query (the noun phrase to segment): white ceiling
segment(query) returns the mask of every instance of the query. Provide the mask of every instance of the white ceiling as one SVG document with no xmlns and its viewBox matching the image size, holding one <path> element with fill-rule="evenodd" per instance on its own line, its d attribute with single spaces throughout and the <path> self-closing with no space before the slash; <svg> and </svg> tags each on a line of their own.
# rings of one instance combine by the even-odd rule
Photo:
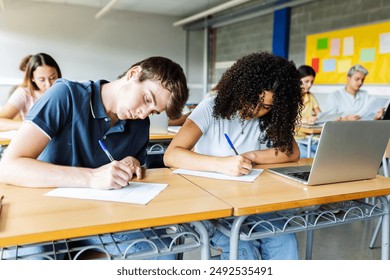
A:
<svg viewBox="0 0 390 280">
<path fill-rule="evenodd" d="M 149 13 L 181 17 L 186 17 L 206 10 L 230 1 L 228 0 L 116 0 L 111 7 L 111 9 L 116 9 L 137 12 Z M 94 7 L 101 9 L 114 0 L 28 0 L 28 1 L 56 3 L 87 6 Z"/>
</svg>

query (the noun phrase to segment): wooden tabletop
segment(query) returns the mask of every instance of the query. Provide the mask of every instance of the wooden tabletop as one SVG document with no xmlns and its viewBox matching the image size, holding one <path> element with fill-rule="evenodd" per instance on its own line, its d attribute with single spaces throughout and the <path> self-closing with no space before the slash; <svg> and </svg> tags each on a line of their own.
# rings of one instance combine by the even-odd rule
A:
<svg viewBox="0 0 390 280">
<path fill-rule="evenodd" d="M 302 125 L 299 129 L 299 133 L 300 132 L 307 134 L 321 134 L 322 128 L 323 127 L 302 127 Z"/>
<path fill-rule="evenodd" d="M 168 132 L 165 134 L 151 134 L 149 138 L 151 140 L 172 140 L 175 135 L 177 135 L 174 133 Z M 12 139 L 6 138 L 0 138 L 0 145 L 5 145 L 5 146 L 10 144 L 11 140 Z"/>
<path fill-rule="evenodd" d="M 151 134 L 149 138 L 151 140 L 172 140 L 176 134 L 176 133 L 167 132 L 166 134 Z"/>
<path fill-rule="evenodd" d="M 173 174 L 167 168 L 147 170 L 145 182 L 167 183 L 168 187 L 163 191 L 147 205 L 139 205 L 122 203 L 43 196 L 52 188 L 26 188 L 0 184 L 0 196 L 4 195 L 3 204 L 0 216 L 0 247 L 20 244 L 31 243 L 98 234 L 143 228 L 231 216 L 233 208 L 195 185 L 179 175 Z"/>
<path fill-rule="evenodd" d="M 0 145 L 2 145 L 6 146 L 10 144 L 11 140 L 12 139 L 6 138 L 0 138 Z"/>
<path fill-rule="evenodd" d="M 274 211 L 321 204 L 386 195 L 390 195 L 390 179 L 382 176 L 378 176 L 374 179 L 332 184 L 313 186 L 308 186 L 282 177 L 265 170 L 253 183 L 223 180 L 218 180 L 192 176 L 184 176 L 188 179 L 233 207 L 233 215 L 238 216 Z M 293 165 L 303 165 L 311 163 L 312 159 L 301 159 L 298 163 L 280 164 L 257 166 L 254 168 L 263 168 Z"/>
</svg>

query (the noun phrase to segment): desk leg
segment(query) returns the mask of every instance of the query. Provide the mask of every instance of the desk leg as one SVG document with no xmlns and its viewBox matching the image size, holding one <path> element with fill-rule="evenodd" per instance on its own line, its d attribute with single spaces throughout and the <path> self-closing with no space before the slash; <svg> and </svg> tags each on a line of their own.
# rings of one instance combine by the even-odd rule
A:
<svg viewBox="0 0 390 280">
<path fill-rule="evenodd" d="M 385 197 L 379 197 L 387 211 L 387 212 L 384 216 L 383 214 L 382 223 L 382 244 L 381 259 L 384 260 L 388 260 L 389 258 L 389 237 L 390 239 L 389 233 L 390 229 L 389 206 L 389 200 Z"/>
<path fill-rule="evenodd" d="M 235 219 L 232 225 L 230 236 L 230 250 L 229 259 L 232 260 L 237 260 L 238 258 L 238 251 L 239 235 L 241 226 L 244 221 L 247 217 L 248 216 L 242 216 L 235 218 Z"/>
<path fill-rule="evenodd" d="M 211 256 L 210 251 L 210 246 L 208 232 L 206 228 L 203 223 L 202 223 L 198 221 L 195 222 L 191 222 L 191 223 L 195 228 L 198 233 L 199 233 L 201 242 L 201 259 L 204 260 L 210 260 Z"/>
<path fill-rule="evenodd" d="M 306 231 L 306 260 L 311 260 L 312 258 L 312 254 L 313 240 L 314 230 L 310 230 Z M 307 215 L 306 218 L 307 224 L 313 224 L 314 220 L 314 216 L 312 215 Z"/>
</svg>

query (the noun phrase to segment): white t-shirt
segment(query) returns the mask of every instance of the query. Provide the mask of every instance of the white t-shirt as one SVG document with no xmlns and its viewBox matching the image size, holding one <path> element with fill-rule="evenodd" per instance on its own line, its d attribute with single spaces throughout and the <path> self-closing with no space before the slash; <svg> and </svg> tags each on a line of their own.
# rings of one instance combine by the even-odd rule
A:
<svg viewBox="0 0 390 280">
<path fill-rule="evenodd" d="M 10 97 L 7 102 L 8 103 L 17 108 L 20 112 L 23 121 L 25 119 L 27 115 L 31 108 L 35 103 L 42 95 L 37 91 L 34 92 L 34 95 L 31 95 L 28 88 L 23 88 L 19 87 L 14 91 Z"/>
<path fill-rule="evenodd" d="M 332 114 L 342 114 L 342 116 L 357 114 L 362 110 L 367 103 L 372 97 L 368 95 L 366 91 L 361 90 L 357 91 L 355 96 L 346 92 L 345 88 L 341 88 L 335 92 L 329 94 L 327 101 L 327 106 L 328 110 L 327 113 Z"/>
<path fill-rule="evenodd" d="M 266 145 L 261 145 L 259 139 L 260 134 L 259 123 L 259 119 L 255 118 L 250 120 L 246 120 L 242 123 L 237 116 L 230 120 L 224 119 L 215 119 L 212 115 L 213 109 L 215 102 L 215 97 L 209 97 L 201 102 L 188 117 L 199 127 L 203 134 L 195 146 L 195 152 L 202 154 L 216 156 L 230 156 L 235 154 L 229 145 L 224 135 L 225 132 L 228 135 L 237 151 L 240 154 L 250 151 L 265 149 Z"/>
</svg>

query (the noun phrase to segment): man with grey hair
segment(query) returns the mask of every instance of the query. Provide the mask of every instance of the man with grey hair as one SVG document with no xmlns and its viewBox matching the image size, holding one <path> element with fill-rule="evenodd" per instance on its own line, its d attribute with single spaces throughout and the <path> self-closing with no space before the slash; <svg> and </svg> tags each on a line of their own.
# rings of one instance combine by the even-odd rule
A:
<svg viewBox="0 0 390 280">
<path fill-rule="evenodd" d="M 329 95 L 327 101 L 327 113 L 332 114 L 341 114 L 340 120 L 348 120 L 352 121 L 361 119 L 363 116 L 359 115 L 359 112 L 361 112 L 366 104 L 373 100 L 369 100 L 377 97 L 370 96 L 366 91 L 360 89 L 363 84 L 365 79 L 368 74 L 368 70 L 361 65 L 355 65 L 351 67 L 347 74 L 347 82 L 345 87 L 334 92 Z M 381 119 L 384 113 L 384 107 L 375 112 L 373 119 L 376 120 Z"/>
</svg>

